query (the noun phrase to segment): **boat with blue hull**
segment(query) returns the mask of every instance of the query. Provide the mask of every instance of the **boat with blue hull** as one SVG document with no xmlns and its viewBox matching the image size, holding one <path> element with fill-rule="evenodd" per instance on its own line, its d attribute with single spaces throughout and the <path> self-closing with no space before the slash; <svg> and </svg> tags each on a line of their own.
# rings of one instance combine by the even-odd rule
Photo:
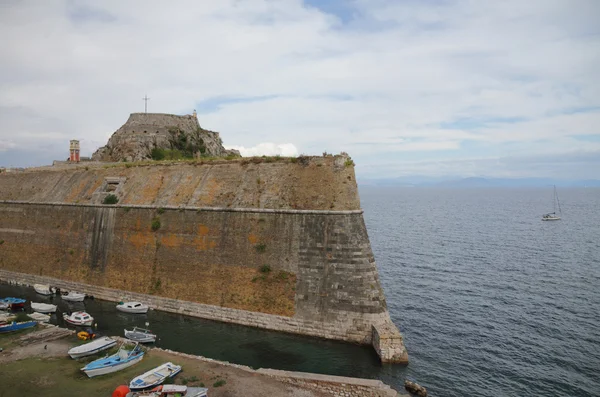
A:
<svg viewBox="0 0 600 397">
<path fill-rule="evenodd" d="M 19 298 L 11 297 L 8 297 L 0 299 L 0 303 L 2 303 L 6 304 L 9 308 L 13 310 L 17 309 L 21 309 L 23 308 L 26 301 L 27 300 Z"/>
<path fill-rule="evenodd" d="M 128 350 L 121 346 L 118 352 L 110 356 L 99 359 L 91 362 L 81 369 L 88 377 L 92 377 L 116 372 L 131 366 L 141 361 L 145 353 L 137 343 L 132 350 Z"/>
<path fill-rule="evenodd" d="M 17 331 L 34 327 L 37 325 L 37 321 L 27 321 L 25 322 L 13 322 L 9 324 L 4 325 L 0 325 L 0 333 L 5 333 Z"/>
</svg>

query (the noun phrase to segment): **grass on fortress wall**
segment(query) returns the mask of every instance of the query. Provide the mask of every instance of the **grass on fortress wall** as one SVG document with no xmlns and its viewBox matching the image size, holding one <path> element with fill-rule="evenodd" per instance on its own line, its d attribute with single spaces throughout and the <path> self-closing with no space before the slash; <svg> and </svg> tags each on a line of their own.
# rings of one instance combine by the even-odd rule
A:
<svg viewBox="0 0 600 397">
<path fill-rule="evenodd" d="M 307 165 L 313 156 L 301 155 L 297 157 L 267 156 L 242 157 L 231 155 L 224 157 L 209 157 L 191 158 L 180 155 L 173 155 L 172 151 L 164 151 L 169 153 L 159 156 L 154 156 L 153 159 L 131 162 L 113 163 L 104 165 L 103 168 L 107 168 L 124 167 L 128 168 L 141 166 L 156 165 L 192 164 L 199 165 L 207 163 L 216 163 L 239 162 L 241 165 L 267 163 L 297 163 L 303 165 Z M 347 167 L 355 165 L 353 161 L 348 157 L 344 165 Z M 324 157 L 337 157 L 338 155 L 324 153 Z M 345 153 L 342 153 L 342 156 L 349 156 Z"/>
</svg>

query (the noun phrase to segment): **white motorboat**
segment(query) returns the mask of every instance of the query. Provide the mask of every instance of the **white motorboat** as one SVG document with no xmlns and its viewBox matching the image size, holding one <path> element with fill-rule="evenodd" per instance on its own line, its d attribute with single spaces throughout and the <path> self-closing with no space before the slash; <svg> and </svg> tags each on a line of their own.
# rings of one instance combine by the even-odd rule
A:
<svg viewBox="0 0 600 397">
<path fill-rule="evenodd" d="M 40 313 L 52 313 L 56 312 L 57 306 L 57 305 L 48 304 L 44 303 L 31 302 L 31 307 L 33 311 Z"/>
<path fill-rule="evenodd" d="M 147 312 L 149 308 L 148 306 L 142 303 L 138 302 L 120 302 L 116 307 L 118 311 L 119 310 L 123 312 L 130 313 L 142 314 L 147 313 Z"/>
<path fill-rule="evenodd" d="M 96 360 L 91 362 L 81 369 L 90 378 L 95 376 L 102 375 L 118 371 L 124 369 L 137 363 L 143 359 L 144 352 L 138 344 L 131 350 L 125 350 L 122 345 L 118 352 L 113 355 Z"/>
<path fill-rule="evenodd" d="M 9 303 L 1 301 L 0 302 L 0 310 L 7 310 L 9 307 Z"/>
<path fill-rule="evenodd" d="M 54 294 L 56 290 L 48 285 L 40 284 L 34 284 L 33 288 L 36 292 L 37 293 L 41 295 L 52 295 Z"/>
<path fill-rule="evenodd" d="M 81 326 L 91 326 L 94 320 L 92 316 L 85 312 L 77 311 L 79 312 L 73 312 L 70 316 L 63 312 L 63 319 L 68 323 L 72 325 Z"/>
<path fill-rule="evenodd" d="M 125 329 L 124 331 L 125 337 L 136 342 L 143 343 L 152 343 L 156 341 L 157 336 L 149 330 L 137 327 L 134 327 L 133 330 L 129 330 Z"/>
<path fill-rule="evenodd" d="M 82 345 L 71 348 L 68 352 L 69 356 L 74 359 L 94 354 L 99 352 L 110 348 L 116 345 L 116 341 L 109 337 L 103 337 Z"/>
<path fill-rule="evenodd" d="M 172 378 L 181 371 L 181 366 L 168 362 L 150 370 L 143 374 L 134 378 L 129 385 L 130 390 L 140 390 L 160 385 L 168 378 Z"/>
<path fill-rule="evenodd" d="M 69 291 L 66 295 L 62 295 L 61 298 L 66 301 L 76 302 L 80 302 L 84 301 L 85 295 L 84 293 L 81 293 L 73 291 Z"/>
<path fill-rule="evenodd" d="M 49 315 L 35 312 L 27 315 L 34 320 L 40 322 L 49 322 L 51 316 Z"/>
</svg>

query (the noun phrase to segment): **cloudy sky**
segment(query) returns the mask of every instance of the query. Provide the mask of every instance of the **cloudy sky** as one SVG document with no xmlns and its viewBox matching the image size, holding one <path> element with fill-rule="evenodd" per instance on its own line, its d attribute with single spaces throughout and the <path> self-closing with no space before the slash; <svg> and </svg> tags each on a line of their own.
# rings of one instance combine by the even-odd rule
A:
<svg viewBox="0 0 600 397">
<path fill-rule="evenodd" d="M 345 151 L 353 157 L 360 177 L 387 177 L 411 175 L 454 176 L 600 178 L 600 0 L 524 0 L 490 1 L 464 0 L 265 0 L 121 1 L 0 0 L 0 166 L 43 165 L 68 156 L 68 139 L 80 138 L 84 156 L 105 144 L 111 133 L 126 121 L 129 113 L 143 111 L 143 95 L 149 95 L 148 112 L 188 114 L 196 108 L 201 126 L 220 132 L 226 146 L 239 147 L 247 154 L 316 154 Z"/>
</svg>

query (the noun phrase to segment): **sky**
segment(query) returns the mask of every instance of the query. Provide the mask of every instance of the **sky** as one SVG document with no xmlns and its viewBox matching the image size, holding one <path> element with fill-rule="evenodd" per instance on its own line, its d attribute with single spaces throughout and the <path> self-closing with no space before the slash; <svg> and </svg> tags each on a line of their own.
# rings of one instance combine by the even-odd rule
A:
<svg viewBox="0 0 600 397">
<path fill-rule="evenodd" d="M 144 111 L 144 95 L 149 95 L 148 112 L 190 114 L 196 109 L 201 127 L 220 132 L 226 147 L 241 149 L 243 155 L 292 155 L 348 152 L 354 160 L 359 178 L 387 178 L 406 175 L 516 178 L 551 177 L 566 179 L 600 179 L 600 0 L 516 0 L 494 1 L 462 0 L 232 0 L 154 1 L 0 0 L 0 166 L 22 167 L 49 164 L 55 159 L 67 159 L 69 139 L 80 139 L 83 155 L 92 155 L 127 119 L 130 113 Z"/>
</svg>

